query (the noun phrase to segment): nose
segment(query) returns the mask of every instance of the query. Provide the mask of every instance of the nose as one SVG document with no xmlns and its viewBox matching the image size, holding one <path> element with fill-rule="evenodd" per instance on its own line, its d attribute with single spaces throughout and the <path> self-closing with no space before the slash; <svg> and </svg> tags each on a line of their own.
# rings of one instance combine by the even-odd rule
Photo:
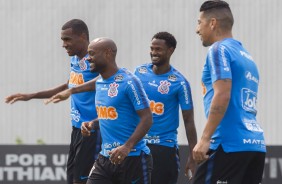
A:
<svg viewBox="0 0 282 184">
<path fill-rule="evenodd" d="M 199 26 L 196 26 L 196 34 L 199 34 Z"/>
<path fill-rule="evenodd" d="M 197 27 L 195 31 L 197 35 L 198 33 L 199 35 L 199 31 Z"/>
<path fill-rule="evenodd" d="M 91 59 L 89 55 L 86 59 L 86 60 L 91 61 Z"/>
<path fill-rule="evenodd" d="M 66 48 L 67 46 L 66 42 L 63 41 L 62 47 Z"/>
<path fill-rule="evenodd" d="M 155 50 L 151 50 L 150 53 L 151 56 L 156 54 Z"/>
</svg>

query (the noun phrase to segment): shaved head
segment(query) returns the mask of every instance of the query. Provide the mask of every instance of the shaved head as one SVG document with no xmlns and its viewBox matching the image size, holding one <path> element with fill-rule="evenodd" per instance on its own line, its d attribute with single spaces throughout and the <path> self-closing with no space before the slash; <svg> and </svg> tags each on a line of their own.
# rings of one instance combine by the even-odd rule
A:
<svg viewBox="0 0 282 184">
<path fill-rule="evenodd" d="M 89 47 L 90 48 L 95 47 L 101 49 L 99 50 L 107 51 L 105 50 L 111 51 L 114 55 L 115 56 L 116 56 L 117 50 L 117 49 L 116 45 L 114 41 L 108 38 L 102 37 L 101 38 L 97 38 L 90 42 Z"/>
</svg>

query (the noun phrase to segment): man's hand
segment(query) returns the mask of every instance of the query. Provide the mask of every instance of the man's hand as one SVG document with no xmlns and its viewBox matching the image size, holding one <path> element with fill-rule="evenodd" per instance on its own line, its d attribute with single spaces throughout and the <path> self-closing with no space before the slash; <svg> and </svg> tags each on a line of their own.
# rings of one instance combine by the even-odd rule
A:
<svg viewBox="0 0 282 184">
<path fill-rule="evenodd" d="M 114 164 L 121 164 L 122 162 L 127 156 L 130 152 L 131 150 L 130 148 L 124 145 L 120 146 L 114 149 L 109 152 L 110 157 L 110 161 Z"/>
<path fill-rule="evenodd" d="M 50 98 L 46 100 L 44 100 L 44 102 L 46 105 L 50 103 L 50 102 L 57 103 L 61 101 L 63 101 L 69 98 L 71 94 L 71 90 L 69 89 L 67 89 L 63 91 L 59 93 L 58 93 Z"/>
<path fill-rule="evenodd" d="M 193 155 L 189 155 L 186 165 L 185 170 L 185 176 L 188 177 L 189 180 L 191 180 L 195 173 L 196 165 L 196 163 L 192 156 Z"/>
<path fill-rule="evenodd" d="M 210 144 L 210 140 L 205 140 L 201 139 L 196 145 L 193 150 L 193 158 L 198 164 L 208 159 L 210 157 L 207 154 L 207 153 L 209 149 Z"/>
<path fill-rule="evenodd" d="M 27 101 L 31 99 L 33 95 L 31 94 L 25 94 L 17 93 L 19 94 L 14 94 L 5 98 L 5 103 L 12 104 L 17 101 Z"/>
<path fill-rule="evenodd" d="M 83 122 L 81 126 L 81 132 L 83 136 L 90 136 L 91 132 L 92 129 L 93 131 L 94 127 L 94 122 L 92 121 L 88 122 Z"/>
</svg>

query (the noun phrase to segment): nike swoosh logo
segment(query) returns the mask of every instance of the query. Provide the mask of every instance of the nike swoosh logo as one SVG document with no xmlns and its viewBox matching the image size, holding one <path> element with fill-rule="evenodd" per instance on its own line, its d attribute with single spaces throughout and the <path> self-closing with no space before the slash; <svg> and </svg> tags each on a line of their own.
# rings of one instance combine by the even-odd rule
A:
<svg viewBox="0 0 282 184">
<path fill-rule="evenodd" d="M 88 179 L 88 176 L 80 176 L 80 179 L 83 180 Z"/>
<path fill-rule="evenodd" d="M 139 178 L 133 181 L 131 181 L 131 184 L 135 184 L 141 179 Z"/>
</svg>

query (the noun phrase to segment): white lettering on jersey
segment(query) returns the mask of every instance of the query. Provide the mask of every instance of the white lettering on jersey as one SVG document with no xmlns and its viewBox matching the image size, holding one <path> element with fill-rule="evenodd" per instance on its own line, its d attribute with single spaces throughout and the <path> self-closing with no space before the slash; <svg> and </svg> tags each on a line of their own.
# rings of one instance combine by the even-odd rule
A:
<svg viewBox="0 0 282 184">
<path fill-rule="evenodd" d="M 134 94 L 134 96 L 138 105 L 142 104 L 141 103 L 140 99 L 139 98 L 138 94 L 133 84 L 132 85 L 132 81 L 128 81 L 127 83 L 129 84 Z"/>
<path fill-rule="evenodd" d="M 247 80 L 252 81 L 258 84 L 259 82 L 259 81 L 256 77 L 252 75 L 252 73 L 248 71 L 246 71 L 245 76 Z"/>
<path fill-rule="evenodd" d="M 254 61 L 252 57 L 252 56 L 245 52 L 244 51 L 240 51 L 240 54 L 244 57 L 252 61 Z"/>
<path fill-rule="evenodd" d="M 242 108 L 247 111 L 255 114 L 257 113 L 256 102 L 257 104 L 257 96 L 256 92 L 254 92 L 251 90 L 246 88 L 242 88 L 241 93 Z"/>
</svg>

